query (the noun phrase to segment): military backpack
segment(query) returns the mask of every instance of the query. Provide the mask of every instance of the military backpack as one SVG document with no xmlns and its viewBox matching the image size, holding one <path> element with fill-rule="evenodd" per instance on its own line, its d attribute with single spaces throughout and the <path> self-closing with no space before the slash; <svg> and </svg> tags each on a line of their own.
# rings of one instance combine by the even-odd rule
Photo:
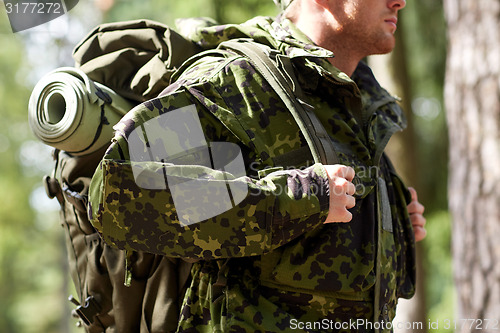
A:
<svg viewBox="0 0 500 333">
<path fill-rule="evenodd" d="M 100 136 L 108 135 L 114 123 L 111 115 L 113 111 L 126 109 L 127 102 L 132 106 L 156 97 L 170 83 L 172 74 L 189 58 L 206 50 L 182 35 L 162 24 L 148 20 L 139 20 L 100 25 L 78 44 L 74 51 L 75 69 L 66 69 L 62 71 L 77 76 L 91 93 L 89 99 L 98 105 L 97 112 L 89 116 L 98 120 L 92 127 L 89 143 L 73 151 L 67 146 L 58 147 L 59 141 L 42 140 L 56 148 L 53 154 L 55 162 L 53 174 L 44 178 L 48 196 L 59 201 L 61 208 L 60 215 L 65 234 L 72 278 L 78 293 L 78 299 L 70 297 L 76 308 L 73 312 L 85 326 L 87 332 L 171 332 L 176 330 L 183 296 L 190 274 L 191 263 L 181 260 L 143 252 L 126 252 L 110 246 L 104 242 L 89 221 L 87 214 L 87 197 L 90 181 L 109 144 L 109 140 L 102 146 L 96 145 Z M 312 112 L 308 112 L 307 105 L 300 100 L 301 93 L 295 80 L 289 59 L 268 48 L 246 39 L 227 41 L 220 46 L 246 56 L 250 62 L 263 76 L 277 93 L 293 115 L 309 145 L 313 160 L 332 165 L 336 156 L 322 126 Z M 39 91 L 51 90 L 51 83 L 45 83 L 42 89 L 35 88 L 30 105 L 30 122 L 35 131 L 38 122 L 42 122 L 40 107 L 61 107 L 65 110 L 56 112 L 56 121 L 64 121 L 64 113 L 71 105 L 56 103 L 58 94 L 64 99 L 64 92 L 50 92 L 44 97 Z M 53 99 L 54 103 L 43 102 L 43 98 Z"/>
</svg>

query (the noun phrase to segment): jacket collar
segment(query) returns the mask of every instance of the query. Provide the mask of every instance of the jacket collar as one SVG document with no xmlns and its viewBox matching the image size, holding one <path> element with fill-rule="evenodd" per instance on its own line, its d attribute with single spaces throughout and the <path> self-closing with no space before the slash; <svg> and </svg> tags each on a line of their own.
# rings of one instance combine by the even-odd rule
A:
<svg viewBox="0 0 500 333">
<path fill-rule="evenodd" d="M 396 100 L 379 85 L 371 70 L 365 63 L 361 61 L 351 78 L 331 64 L 327 59 L 334 57 L 334 53 L 315 44 L 288 19 L 281 16 L 275 18 L 259 16 L 241 24 L 215 25 L 213 21 L 208 21 L 201 19 L 185 21 L 179 20 L 177 23 L 178 29 L 183 35 L 203 48 L 210 49 L 215 48 L 221 43 L 230 39 L 243 38 L 250 38 L 258 42 L 269 46 L 290 57 L 299 68 L 302 77 L 301 84 L 305 90 L 314 91 L 325 81 L 347 87 L 354 97 L 361 98 L 364 118 L 368 117 L 375 111 L 372 106 Z M 395 117 L 404 123 L 402 114 Z M 191 27 L 186 30 L 182 27 Z"/>
</svg>

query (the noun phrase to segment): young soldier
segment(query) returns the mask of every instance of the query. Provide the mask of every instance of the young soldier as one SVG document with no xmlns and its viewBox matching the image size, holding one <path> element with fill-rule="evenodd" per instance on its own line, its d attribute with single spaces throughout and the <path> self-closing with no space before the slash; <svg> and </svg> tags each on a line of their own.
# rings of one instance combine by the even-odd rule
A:
<svg viewBox="0 0 500 333">
<path fill-rule="evenodd" d="M 334 152 L 328 158 L 335 163 L 314 163 L 303 133 L 277 93 L 246 58 L 228 49 L 206 53 L 192 59 L 179 70 L 175 82 L 158 97 L 132 110 L 118 125 L 115 140 L 93 179 L 90 192 L 90 218 L 106 241 L 128 251 L 137 250 L 196 261 L 192 268 L 190 285 L 183 300 L 178 332 L 283 332 L 299 330 L 312 331 L 390 331 L 398 298 L 413 296 L 415 283 L 414 242 L 425 237 L 423 209 L 413 190 L 408 190 L 400 180 L 383 151 L 391 135 L 405 127 L 403 114 L 395 99 L 381 88 L 362 59 L 369 55 L 390 52 L 394 46 L 398 12 L 406 5 L 403 0 L 289 0 L 276 2 L 285 10 L 277 19 L 258 17 L 243 24 L 208 27 L 193 32 L 189 37 L 208 50 L 229 39 L 249 38 L 291 59 L 291 71 L 284 58 L 275 57 L 292 81 L 297 95 L 323 126 Z M 164 124 L 157 128 L 169 133 L 168 150 L 187 153 L 165 158 L 137 158 L 134 151 L 153 149 L 159 141 L 157 132 L 148 132 L 149 122 L 180 109 L 193 111 L 197 120 L 186 120 L 182 126 Z M 202 153 L 193 152 L 193 140 L 198 142 L 196 147 L 210 147 L 211 163 L 202 163 Z M 138 149 L 133 138 L 138 129 L 147 134 L 150 144 Z M 165 181 L 164 188 L 154 186 L 154 171 L 148 176 L 141 172 L 153 169 L 153 163 Z M 238 160 L 240 155 L 246 175 L 228 171 L 229 162 Z M 193 139 L 194 127 L 203 129 L 204 137 Z M 137 160 L 138 169 L 120 161 Z M 224 209 L 221 199 L 224 192 L 230 204 Z M 221 168 L 213 167 L 218 159 L 225 160 Z M 176 128 L 185 126 L 190 135 Z M 235 153 L 224 147 L 239 147 Z M 169 124 L 180 124 L 172 117 Z"/>
</svg>

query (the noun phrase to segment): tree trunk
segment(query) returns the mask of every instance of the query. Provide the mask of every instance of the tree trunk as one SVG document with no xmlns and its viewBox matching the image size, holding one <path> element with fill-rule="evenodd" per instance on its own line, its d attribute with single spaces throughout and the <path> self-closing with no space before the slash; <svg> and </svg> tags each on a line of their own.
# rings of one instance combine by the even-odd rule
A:
<svg viewBox="0 0 500 333">
<path fill-rule="evenodd" d="M 479 331 L 479 320 L 483 320 L 482 331 L 492 331 L 493 320 L 500 321 L 500 243 L 498 239 L 500 232 L 500 21 L 500 0 L 444 0 L 448 30 L 448 56 L 445 89 L 445 97 L 450 140 L 449 205 L 453 221 L 453 249 L 455 276 L 458 298 L 458 308 L 457 319 L 476 319 L 475 325 L 470 329 L 470 320 L 466 326 L 457 321 L 457 332 L 470 332 Z M 486 328 L 488 322 L 490 327 Z"/>
</svg>

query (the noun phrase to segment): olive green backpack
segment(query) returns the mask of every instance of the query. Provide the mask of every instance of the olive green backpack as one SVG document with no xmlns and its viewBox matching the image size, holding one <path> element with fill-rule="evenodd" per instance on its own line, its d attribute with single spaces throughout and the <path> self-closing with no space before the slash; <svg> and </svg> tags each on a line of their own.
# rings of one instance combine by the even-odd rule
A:
<svg viewBox="0 0 500 333">
<path fill-rule="evenodd" d="M 61 207 L 60 215 L 65 234 L 71 275 L 78 294 L 69 298 L 75 307 L 73 313 L 88 332 L 173 332 L 177 328 L 179 308 L 189 276 L 191 264 L 183 261 L 142 252 L 135 252 L 127 258 L 124 251 L 107 246 L 88 220 L 86 197 L 91 178 L 107 148 L 105 146 L 90 153 L 74 155 L 58 149 L 53 152 L 55 166 L 52 175 L 45 177 L 44 182 L 49 197 L 58 199 Z M 103 84 L 135 105 L 158 95 L 168 84 L 170 75 L 190 56 L 200 52 L 196 45 L 162 24 L 147 20 L 106 24 L 99 26 L 80 42 L 74 51 L 75 68 L 82 71 L 93 81 Z M 126 282 L 127 270 L 131 280 Z M 106 117 L 102 117 L 101 122 L 107 122 Z"/>
<path fill-rule="evenodd" d="M 55 167 L 51 176 L 47 176 L 44 180 L 49 197 L 58 199 L 61 206 L 61 220 L 65 233 L 72 278 L 78 293 L 77 298 L 69 297 L 76 307 L 73 312 L 88 332 L 173 332 L 177 329 L 180 307 L 190 275 L 191 262 L 135 251 L 131 255 L 105 244 L 87 218 L 87 196 L 91 177 L 108 147 L 105 146 L 90 153 L 77 156 L 58 149 L 54 151 Z M 85 73 L 91 80 L 101 83 L 132 103 L 137 104 L 155 97 L 168 85 L 171 74 L 189 57 L 202 51 L 196 44 L 162 24 L 147 20 L 105 24 L 97 27 L 74 50 L 75 67 Z M 313 160 L 334 165 L 336 155 L 325 131 L 312 112 L 307 112 L 299 99 L 298 84 L 292 84 L 294 77 L 286 58 L 279 61 L 285 68 L 278 69 L 276 62 L 270 61 L 274 51 L 247 40 L 225 41 L 223 46 L 243 54 L 265 78 L 279 95 L 294 117 L 308 142 Z M 111 102 L 110 96 L 101 96 L 104 104 Z M 284 69 L 289 73 L 286 77 L 280 71 Z M 101 124 L 108 119 L 101 115 Z"/>
</svg>

